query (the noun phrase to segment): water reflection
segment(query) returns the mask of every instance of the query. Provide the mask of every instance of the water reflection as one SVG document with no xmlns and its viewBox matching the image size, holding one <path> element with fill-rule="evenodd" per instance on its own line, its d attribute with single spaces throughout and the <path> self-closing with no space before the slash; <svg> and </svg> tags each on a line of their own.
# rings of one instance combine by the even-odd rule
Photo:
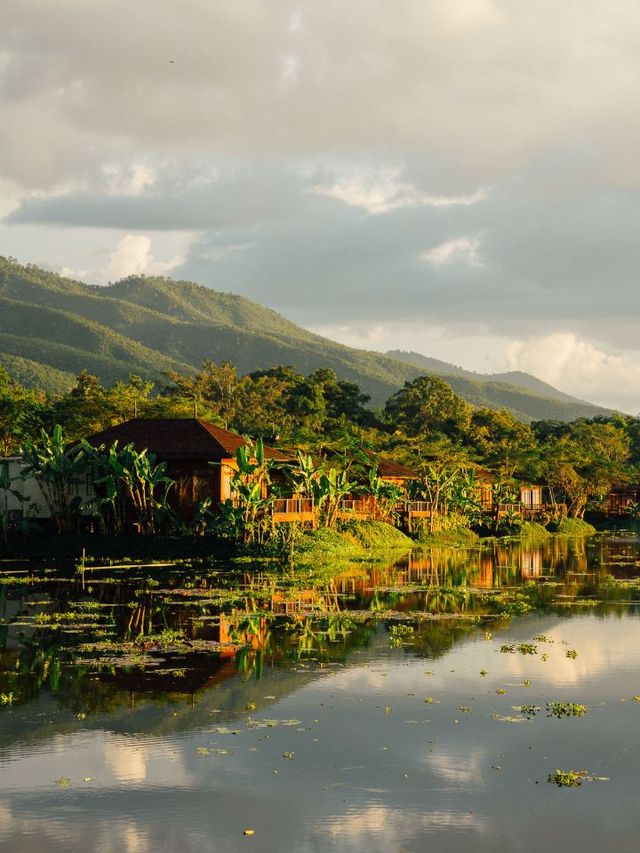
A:
<svg viewBox="0 0 640 853">
<path fill-rule="evenodd" d="M 640 634 L 638 573 L 640 541 L 625 534 L 584 541 L 554 538 L 538 547 L 501 542 L 469 551 L 442 548 L 409 555 L 392 565 L 362 564 L 300 571 L 229 568 L 194 564 L 161 571 L 94 569 L 83 579 L 66 570 L 38 578 L 2 576 L 0 606 L 3 621 L 0 664 L 0 843 L 15 850 L 236 850 L 247 843 L 261 851 L 465 849 L 534 851 L 544 844 L 572 843 L 583 850 L 634 849 L 639 823 L 633 803 L 639 754 Z M 612 781 L 587 785 L 576 792 L 560 792 L 545 783 L 554 767 L 585 768 Z M 584 719 L 557 720 L 542 711 L 529 720 L 517 710 L 524 704 L 544 709 L 548 701 L 579 701 L 590 708 Z M 248 843 L 241 831 L 249 825 L 257 831 Z M 519 645 L 536 648 L 534 653 L 519 653 Z"/>
</svg>

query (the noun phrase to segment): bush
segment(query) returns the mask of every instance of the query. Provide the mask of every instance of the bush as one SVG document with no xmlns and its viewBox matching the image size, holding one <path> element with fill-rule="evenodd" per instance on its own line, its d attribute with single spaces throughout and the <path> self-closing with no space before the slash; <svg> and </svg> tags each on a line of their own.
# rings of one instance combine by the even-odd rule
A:
<svg viewBox="0 0 640 853">
<path fill-rule="evenodd" d="M 419 543 L 424 544 L 458 547 L 470 547 L 478 543 L 480 536 L 469 528 L 469 519 L 461 514 L 451 513 L 452 514 L 439 516 L 434 519 L 434 529 L 431 534 L 426 524 L 417 533 L 417 539 Z"/>
<path fill-rule="evenodd" d="M 544 541 L 549 537 L 550 533 L 543 525 L 537 522 L 529 521 L 524 521 L 520 529 L 520 537 L 529 541 Z"/>
<path fill-rule="evenodd" d="M 350 521 L 336 529 L 322 528 L 306 532 L 296 543 L 294 549 L 294 559 L 300 562 L 347 560 L 354 560 L 366 558 L 368 552 L 395 549 L 409 550 L 413 544 L 412 540 L 392 525 L 377 521 L 364 522 Z"/>
<path fill-rule="evenodd" d="M 569 517 L 561 519 L 557 526 L 557 533 L 566 536 L 588 536 L 597 533 L 596 528 L 582 519 Z"/>
<path fill-rule="evenodd" d="M 354 538 L 363 547 L 367 549 L 386 549 L 399 548 L 410 549 L 413 544 L 412 540 L 391 524 L 379 521 L 370 521 L 366 522 L 349 522 L 344 526 L 343 531 Z"/>
</svg>

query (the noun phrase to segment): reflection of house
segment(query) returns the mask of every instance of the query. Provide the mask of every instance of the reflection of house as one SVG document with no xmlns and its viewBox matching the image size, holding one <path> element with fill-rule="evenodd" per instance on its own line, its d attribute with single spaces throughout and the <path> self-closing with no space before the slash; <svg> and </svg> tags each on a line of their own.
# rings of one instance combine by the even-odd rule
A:
<svg viewBox="0 0 640 853">
<path fill-rule="evenodd" d="M 542 549 L 522 550 L 520 556 L 520 567 L 523 580 L 540 577 L 542 574 L 543 559 L 542 561 Z"/>
<path fill-rule="evenodd" d="M 137 418 L 89 436 L 87 440 L 91 445 L 108 447 L 117 441 L 119 447 L 132 443 L 138 452 L 145 449 L 156 456 L 157 461 L 167 463 L 167 475 L 176 482 L 176 489 L 171 498 L 180 514 L 187 517 L 191 514 L 196 503 L 210 497 L 215 506 L 234 497 L 232 493 L 232 476 L 237 467 L 235 459 L 236 450 L 246 445 L 245 439 L 241 436 L 199 419 L 147 419 Z M 265 458 L 280 462 L 288 462 L 289 458 L 275 449 L 264 446 Z M 287 508 L 285 504 L 280 509 L 282 513 L 286 513 Z M 292 505 L 289 509 L 293 512 L 297 507 Z"/>
</svg>

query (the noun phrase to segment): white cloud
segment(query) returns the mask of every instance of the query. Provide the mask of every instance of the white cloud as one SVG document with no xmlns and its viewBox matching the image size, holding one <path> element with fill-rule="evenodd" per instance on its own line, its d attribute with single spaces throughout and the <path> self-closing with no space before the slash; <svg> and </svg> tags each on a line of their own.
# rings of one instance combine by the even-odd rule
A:
<svg viewBox="0 0 640 853">
<path fill-rule="evenodd" d="M 127 166 L 116 163 L 111 163 L 102 165 L 102 172 L 105 178 L 108 195 L 117 196 L 140 196 L 144 190 L 156 183 L 157 175 L 156 170 L 145 164 L 134 164 Z"/>
<path fill-rule="evenodd" d="M 360 207 L 372 214 L 386 213 L 400 208 L 421 206 L 432 207 L 469 206 L 478 202 L 485 198 L 485 191 L 481 189 L 466 194 L 452 195 L 432 195 L 419 192 L 413 185 L 398 180 L 399 171 L 395 170 L 389 173 L 380 175 L 367 181 L 357 180 L 340 181 L 329 184 L 314 186 L 313 191 L 317 193 L 343 202 L 350 206 Z"/>
<path fill-rule="evenodd" d="M 612 407 L 620 407 L 635 414 L 640 407 L 639 389 L 640 385 L 640 356 L 628 353 L 615 354 L 602 350 L 592 342 L 581 338 L 571 332 L 557 332 L 526 340 L 514 339 L 505 346 L 503 357 L 496 362 L 504 369 L 526 371 L 571 394 Z"/>
<path fill-rule="evenodd" d="M 110 280 L 117 280 L 132 275 L 148 274 L 153 275 L 164 275 L 182 262 L 183 258 L 178 255 L 168 262 L 157 261 L 151 253 L 151 240 L 145 235 L 129 235 L 122 238 L 110 256 L 105 276 Z"/>
<path fill-rule="evenodd" d="M 476 237 L 463 237 L 447 241 L 421 254 L 422 259 L 435 266 L 439 266 L 462 261 L 472 266 L 479 267 L 485 266 L 480 251 L 480 240 Z"/>
</svg>

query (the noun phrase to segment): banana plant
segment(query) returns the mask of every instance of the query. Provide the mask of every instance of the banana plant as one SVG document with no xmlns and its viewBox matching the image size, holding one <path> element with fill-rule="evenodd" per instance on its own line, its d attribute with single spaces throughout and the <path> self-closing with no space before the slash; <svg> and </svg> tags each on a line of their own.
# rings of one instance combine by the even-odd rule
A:
<svg viewBox="0 0 640 853">
<path fill-rule="evenodd" d="M 347 472 L 338 470 L 334 468 L 330 468 L 322 472 L 313 487 L 316 506 L 318 507 L 323 525 L 328 528 L 333 528 L 337 522 L 341 501 L 353 492 L 356 484 L 349 481 Z"/>
<path fill-rule="evenodd" d="M 378 516 L 381 521 L 394 524 L 397 522 L 398 518 L 397 506 L 399 501 L 405 496 L 405 492 L 400 486 L 386 482 L 378 473 L 376 468 L 369 468 L 367 483 L 361 489 L 365 494 L 374 498 L 378 512 Z"/>
<path fill-rule="evenodd" d="M 250 441 L 237 449 L 231 483 L 232 500 L 224 505 L 221 520 L 234 526 L 238 537 L 245 543 L 262 543 L 273 532 L 269 511 L 273 503 L 274 497 L 268 493 L 271 482 L 271 473 L 273 461 L 265 457 L 263 441 L 259 438 L 254 444 Z"/>
<path fill-rule="evenodd" d="M 8 540 L 9 516 L 9 496 L 12 495 L 20 502 L 24 502 L 25 498 L 19 491 L 12 488 L 11 485 L 13 481 L 20 478 L 15 477 L 11 477 L 9 460 L 3 460 L 0 464 L 0 493 L 3 497 L 2 511 L 0 513 L 0 526 L 5 544 Z"/>
<path fill-rule="evenodd" d="M 126 507 L 130 506 L 134 512 L 141 531 L 146 534 L 156 533 L 159 520 L 171 514 L 168 499 L 169 493 L 175 484 L 166 474 L 167 462 L 158 463 L 155 456 L 145 449 L 138 451 L 132 443 L 119 448 L 116 441 L 107 449 L 95 449 L 85 442 L 82 446 L 86 465 L 90 463 L 94 485 L 100 487 L 93 504 L 101 511 L 106 527 L 111 527 L 117 533 L 123 529 L 126 517 Z"/>
<path fill-rule="evenodd" d="M 21 448 L 21 454 L 26 464 L 21 476 L 25 479 L 34 478 L 40 487 L 51 515 L 55 522 L 59 533 L 69 533 L 76 529 L 81 507 L 81 499 L 75 492 L 80 482 L 85 464 L 84 454 L 79 447 L 68 448 L 62 427 L 58 423 L 50 434 L 43 429 L 38 438 L 25 440 Z"/>
</svg>

